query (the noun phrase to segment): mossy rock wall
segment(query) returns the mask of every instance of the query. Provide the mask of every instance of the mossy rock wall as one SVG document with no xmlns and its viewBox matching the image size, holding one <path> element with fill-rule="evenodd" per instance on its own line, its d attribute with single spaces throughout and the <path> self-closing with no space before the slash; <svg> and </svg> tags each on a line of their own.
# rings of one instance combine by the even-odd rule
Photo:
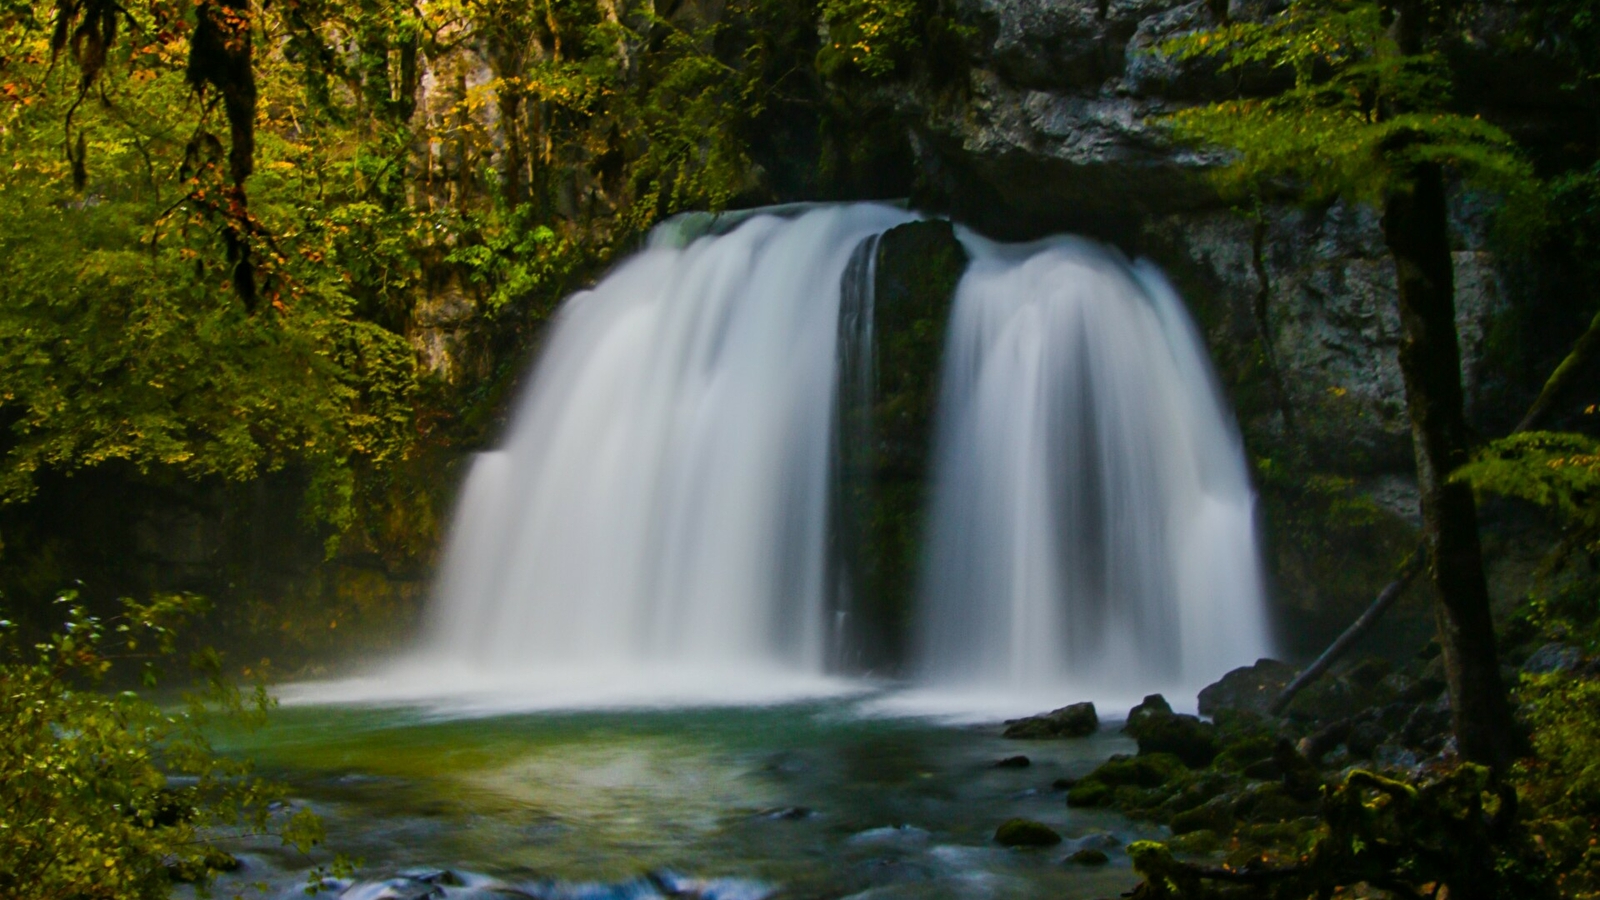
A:
<svg viewBox="0 0 1600 900">
<path fill-rule="evenodd" d="M 834 518 L 836 608 L 845 614 L 839 657 L 843 668 L 887 673 L 899 670 L 905 662 L 918 574 L 922 524 L 926 504 L 945 331 L 955 290 L 969 259 L 948 221 L 922 221 L 899 226 L 881 236 L 875 250 L 871 393 L 865 410 L 854 410 L 842 399 L 838 437 L 841 474 Z"/>
</svg>

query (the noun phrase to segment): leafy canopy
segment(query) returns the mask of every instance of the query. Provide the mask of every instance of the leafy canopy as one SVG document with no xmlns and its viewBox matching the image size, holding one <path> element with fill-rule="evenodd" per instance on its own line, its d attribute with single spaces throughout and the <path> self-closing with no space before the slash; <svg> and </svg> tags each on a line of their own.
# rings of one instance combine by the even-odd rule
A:
<svg viewBox="0 0 1600 900">
<path fill-rule="evenodd" d="M 1233 22 L 1166 41 L 1159 50 L 1180 62 L 1215 61 L 1219 68 L 1253 93 L 1180 111 L 1167 120 L 1179 139 L 1232 151 L 1234 160 L 1217 175 L 1220 186 L 1230 194 L 1252 194 L 1287 179 L 1312 200 L 1340 197 L 1377 202 L 1389 191 L 1404 187 L 1407 175 L 1419 163 L 1439 163 L 1485 187 L 1509 192 L 1521 190 L 1531 179 L 1531 171 L 1507 133 L 1477 117 L 1450 112 L 1452 80 L 1445 57 L 1437 46 L 1405 54 L 1392 33 L 1385 5 L 1371 0 L 1293 0 L 1283 11 L 1260 22 Z"/>
</svg>

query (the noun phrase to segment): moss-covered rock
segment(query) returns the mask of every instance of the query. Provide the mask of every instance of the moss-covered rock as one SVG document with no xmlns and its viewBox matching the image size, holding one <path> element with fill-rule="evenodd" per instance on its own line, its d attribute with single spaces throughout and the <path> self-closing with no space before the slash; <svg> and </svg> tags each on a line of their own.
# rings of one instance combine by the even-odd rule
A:
<svg viewBox="0 0 1600 900">
<path fill-rule="evenodd" d="M 1005 822 L 997 828 L 994 838 L 995 842 L 1007 847 L 1039 847 L 1056 845 L 1062 841 L 1061 835 L 1043 823 L 1023 818 L 1015 818 Z"/>
<path fill-rule="evenodd" d="M 1218 755 L 1221 749 L 1215 726 L 1200 720 L 1194 716 L 1152 711 L 1143 715 L 1136 721 L 1131 719 L 1125 730 L 1138 741 L 1140 754 L 1172 754 L 1188 766 L 1197 768 L 1209 765 Z"/>
<path fill-rule="evenodd" d="M 1101 781 L 1085 779 L 1068 790 L 1066 802 L 1069 807 L 1091 807 L 1104 806 L 1110 803 L 1112 799 L 1112 788 Z"/>
<path fill-rule="evenodd" d="M 1177 853 L 1197 855 L 1213 853 L 1222 847 L 1221 837 L 1214 831 L 1201 829 L 1174 836 L 1167 844 L 1172 851 Z"/>
<path fill-rule="evenodd" d="M 945 328 L 957 284 L 969 261 L 948 220 L 911 222 L 886 231 L 876 242 L 873 272 L 869 358 L 862 387 L 870 390 L 864 406 L 848 399 L 861 393 L 842 381 L 837 434 L 840 470 L 833 516 L 835 584 L 841 585 L 840 609 L 849 612 L 841 657 L 863 670 L 895 671 L 904 660 L 927 489 L 929 459 Z M 841 315 L 841 347 L 862 343 L 860 334 L 845 334 L 851 323 Z"/>
<path fill-rule="evenodd" d="M 1297 673 L 1293 667 L 1273 659 L 1260 659 L 1252 666 L 1240 667 L 1230 671 L 1216 682 L 1201 690 L 1198 696 L 1198 710 L 1202 715 L 1213 717 L 1223 710 L 1243 710 L 1264 715 L 1271 704 Z"/>
<path fill-rule="evenodd" d="M 1066 862 L 1089 866 L 1100 866 L 1109 862 L 1109 856 L 1102 850 L 1091 848 L 1076 851 L 1067 857 Z"/>
<path fill-rule="evenodd" d="M 1132 757 L 1124 754 L 1114 755 L 1084 779 L 1085 783 L 1094 781 L 1113 786 L 1157 787 L 1174 782 L 1187 774 L 1181 761 L 1174 754 L 1154 753 Z"/>
<path fill-rule="evenodd" d="M 1043 714 L 1015 720 L 1008 720 L 1003 736 L 1008 738 L 1021 739 L 1080 737 L 1088 736 L 1098 730 L 1099 722 L 1093 702 L 1080 702 Z"/>
<path fill-rule="evenodd" d="M 1234 829 L 1233 797 L 1224 795 L 1213 799 L 1193 809 L 1174 815 L 1169 824 L 1174 834 L 1180 835 L 1197 831 L 1206 830 L 1221 834 L 1229 833 Z"/>
</svg>

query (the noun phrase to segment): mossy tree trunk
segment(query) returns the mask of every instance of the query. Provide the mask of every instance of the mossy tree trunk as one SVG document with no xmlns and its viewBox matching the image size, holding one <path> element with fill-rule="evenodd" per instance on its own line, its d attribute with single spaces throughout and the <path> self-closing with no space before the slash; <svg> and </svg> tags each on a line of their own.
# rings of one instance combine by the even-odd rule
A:
<svg viewBox="0 0 1600 900">
<path fill-rule="evenodd" d="M 1467 484 L 1449 481 L 1450 473 L 1466 461 L 1469 447 L 1463 404 L 1443 173 L 1438 165 L 1424 162 L 1410 171 L 1409 184 L 1395 189 L 1386 199 L 1383 221 L 1384 238 L 1396 264 L 1402 335 L 1399 361 L 1404 381 L 1420 490 L 1424 535 L 1438 600 L 1436 614 L 1459 750 L 1466 759 L 1501 768 L 1517 754 L 1516 730 L 1500 673 L 1473 494 Z"/>
</svg>

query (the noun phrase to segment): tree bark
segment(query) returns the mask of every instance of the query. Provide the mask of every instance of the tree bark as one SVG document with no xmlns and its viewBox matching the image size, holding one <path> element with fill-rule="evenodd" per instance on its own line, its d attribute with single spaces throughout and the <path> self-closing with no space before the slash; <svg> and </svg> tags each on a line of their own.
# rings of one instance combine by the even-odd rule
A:
<svg viewBox="0 0 1600 900">
<path fill-rule="evenodd" d="M 1423 539 L 1429 550 L 1430 575 L 1437 590 L 1436 618 L 1452 706 L 1453 725 L 1461 755 L 1470 760 L 1501 769 L 1517 755 L 1519 742 L 1499 666 L 1473 495 L 1469 485 L 1448 480 L 1451 473 L 1467 460 L 1469 445 L 1463 407 L 1443 173 L 1437 164 L 1421 163 L 1409 171 L 1409 183 L 1397 186 L 1386 198 L 1383 220 L 1384 239 L 1396 264 L 1402 336 L 1399 357 L 1413 439 L 1423 518 Z"/>
</svg>

